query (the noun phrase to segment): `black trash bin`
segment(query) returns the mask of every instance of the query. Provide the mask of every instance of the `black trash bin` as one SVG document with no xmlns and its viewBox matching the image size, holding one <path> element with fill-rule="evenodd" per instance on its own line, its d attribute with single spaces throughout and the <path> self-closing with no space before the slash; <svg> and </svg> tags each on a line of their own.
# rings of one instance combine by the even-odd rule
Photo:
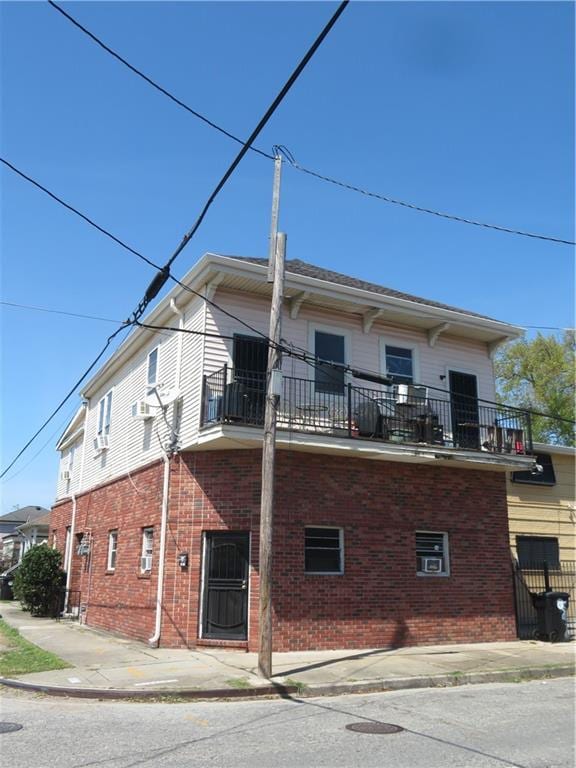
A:
<svg viewBox="0 0 576 768">
<path fill-rule="evenodd" d="M 11 574 L 10 576 L 0 576 L 0 600 L 13 600 L 14 598 L 12 587 L 14 578 Z"/>
<path fill-rule="evenodd" d="M 537 628 L 534 635 L 538 639 L 546 639 L 552 642 L 562 641 L 567 639 L 567 614 L 569 597 L 569 593 L 561 592 L 549 591 L 532 595 L 532 601 L 537 613 Z"/>
</svg>

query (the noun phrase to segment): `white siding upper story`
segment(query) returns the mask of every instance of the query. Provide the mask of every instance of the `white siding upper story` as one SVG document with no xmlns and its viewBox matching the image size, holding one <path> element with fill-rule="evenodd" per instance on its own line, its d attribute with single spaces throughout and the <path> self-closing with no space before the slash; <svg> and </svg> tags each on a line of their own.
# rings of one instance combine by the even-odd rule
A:
<svg viewBox="0 0 576 768">
<path fill-rule="evenodd" d="M 208 300 L 176 287 L 150 315 L 149 323 L 194 332 L 135 330 L 86 386 L 83 392 L 84 403 L 57 445 L 61 455 L 57 494 L 58 500 L 80 493 L 161 458 L 166 447 L 193 450 L 198 443 L 203 377 L 233 364 L 233 335 L 255 336 L 241 321 L 268 336 L 270 292 L 263 267 L 208 253 L 183 280 Z M 479 399 L 495 400 L 494 378 L 490 350 L 498 343 L 519 334 L 514 327 L 472 315 L 357 291 L 330 283 L 288 275 L 282 333 L 284 339 L 295 347 L 314 353 L 316 331 L 344 337 L 345 363 L 355 368 L 378 373 L 386 373 L 386 346 L 409 350 L 413 382 L 430 387 L 430 397 L 442 398 L 447 391 L 450 370 L 475 375 Z M 313 381 L 315 373 L 310 365 L 286 355 L 283 362 L 284 375 Z M 151 417 L 139 418 L 135 413 L 139 402 L 146 402 Z M 107 448 L 98 447 L 98 438 L 106 438 Z"/>
</svg>

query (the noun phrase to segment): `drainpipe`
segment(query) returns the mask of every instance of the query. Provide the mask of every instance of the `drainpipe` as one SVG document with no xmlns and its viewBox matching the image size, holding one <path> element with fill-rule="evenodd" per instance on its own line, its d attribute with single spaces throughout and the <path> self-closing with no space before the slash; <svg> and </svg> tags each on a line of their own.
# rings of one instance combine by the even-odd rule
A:
<svg viewBox="0 0 576 768">
<path fill-rule="evenodd" d="M 65 604 L 64 608 L 67 609 L 69 601 L 69 591 L 71 582 L 72 562 L 74 547 L 75 526 L 77 505 L 77 498 L 75 492 L 72 496 L 72 516 L 71 520 L 69 544 L 68 551 L 65 555 L 68 554 L 68 559 L 66 572 L 65 597 Z"/>
<path fill-rule="evenodd" d="M 178 338 L 176 370 L 176 374 L 177 378 L 175 387 L 180 388 L 181 376 L 182 350 L 183 346 L 183 333 L 179 333 Z M 184 313 L 178 306 L 173 298 L 170 299 L 170 307 L 174 313 L 178 316 L 179 320 L 178 326 L 181 332 L 184 326 Z"/>
<path fill-rule="evenodd" d="M 165 550 L 167 523 L 169 507 L 169 488 L 170 454 L 165 451 L 163 458 L 164 463 L 161 520 L 160 546 L 157 589 L 156 604 L 155 627 L 153 636 L 149 638 L 148 643 L 150 647 L 158 647 L 161 633 L 162 605 L 165 563 Z M 178 338 L 176 369 L 177 373 L 176 388 L 180 388 L 183 335 L 181 332 Z M 173 297 L 170 301 L 170 308 L 179 318 L 179 328 L 182 329 L 184 325 L 184 313 L 179 309 Z"/>
<path fill-rule="evenodd" d="M 164 575 L 165 546 L 169 501 L 169 482 L 170 460 L 169 454 L 165 453 L 163 458 L 164 464 L 161 519 L 160 548 L 158 574 L 156 605 L 155 628 L 153 636 L 149 638 L 148 643 L 150 647 L 158 647 L 161 631 L 161 618 Z"/>
</svg>

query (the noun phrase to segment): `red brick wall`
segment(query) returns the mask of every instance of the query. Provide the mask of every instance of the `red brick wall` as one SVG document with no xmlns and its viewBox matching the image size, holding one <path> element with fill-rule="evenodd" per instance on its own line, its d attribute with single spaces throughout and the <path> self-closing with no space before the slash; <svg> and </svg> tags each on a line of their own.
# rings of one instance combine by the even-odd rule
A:
<svg viewBox="0 0 576 768">
<path fill-rule="evenodd" d="M 142 541 L 142 527 L 155 526 L 154 561 L 157 567 L 158 558 L 163 466 L 158 463 L 78 497 L 73 548 L 71 589 L 80 589 L 86 624 L 145 640 L 153 634 L 157 581 L 157 571 L 153 570 L 151 576 L 141 576 L 140 561 Z M 65 527 L 71 525 L 72 502 L 68 501 L 53 508 L 51 527 L 56 531 L 57 547 L 63 551 L 66 536 Z M 108 532 L 118 528 L 118 546 L 115 572 L 107 572 Z M 90 555 L 84 558 L 76 554 L 78 534 L 90 534 L 92 542 Z"/>
<path fill-rule="evenodd" d="M 388 645 L 509 640 L 515 637 L 504 473 L 278 451 L 274 547 L 274 642 L 276 650 L 378 647 Z M 203 530 L 251 531 L 249 649 L 257 649 L 258 615 L 258 542 L 261 452 L 237 450 L 186 454 L 173 460 L 170 472 L 170 509 L 167 534 L 162 644 L 193 646 L 197 643 Z M 154 524 L 158 549 L 163 466 L 155 465 L 132 475 L 137 491 L 127 477 L 79 499 L 77 532 L 90 526 L 95 540 L 89 572 L 85 567 L 79 580 L 84 600 L 89 599 L 88 623 L 144 639 L 152 634 L 156 580 L 138 578 L 141 527 Z M 304 574 L 304 528 L 307 524 L 344 527 L 345 574 L 340 576 L 313 576 Z M 451 577 L 428 578 L 416 576 L 415 530 L 446 531 L 449 535 Z M 120 528 L 118 562 L 114 575 L 105 574 L 108 529 Z M 58 528 L 58 542 L 63 542 L 67 504 L 54 509 L 52 528 Z M 176 562 L 179 552 L 189 553 L 189 567 L 182 570 Z"/>
</svg>

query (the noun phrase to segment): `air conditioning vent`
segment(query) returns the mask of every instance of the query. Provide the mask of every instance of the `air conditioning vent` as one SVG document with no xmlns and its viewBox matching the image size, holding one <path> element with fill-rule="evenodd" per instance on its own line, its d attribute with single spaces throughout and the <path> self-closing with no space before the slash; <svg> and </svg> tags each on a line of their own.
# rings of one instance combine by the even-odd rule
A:
<svg viewBox="0 0 576 768">
<path fill-rule="evenodd" d="M 108 435 L 98 435 L 94 441 L 94 447 L 96 451 L 100 452 L 109 449 L 109 439 Z"/>
<path fill-rule="evenodd" d="M 145 556 L 141 557 L 141 569 L 143 572 L 152 570 L 152 556 Z"/>
<path fill-rule="evenodd" d="M 89 540 L 85 540 L 83 539 L 80 543 L 77 548 L 77 554 L 80 556 L 87 556 L 90 552 L 90 544 Z"/>
<path fill-rule="evenodd" d="M 153 417 L 151 406 L 144 400 L 140 400 L 135 403 L 132 408 L 132 414 L 133 418 L 140 420 L 145 420 L 149 418 Z"/>
<path fill-rule="evenodd" d="M 423 559 L 423 569 L 425 573 L 441 573 L 442 569 L 443 559 L 439 557 L 429 557 Z"/>
</svg>

